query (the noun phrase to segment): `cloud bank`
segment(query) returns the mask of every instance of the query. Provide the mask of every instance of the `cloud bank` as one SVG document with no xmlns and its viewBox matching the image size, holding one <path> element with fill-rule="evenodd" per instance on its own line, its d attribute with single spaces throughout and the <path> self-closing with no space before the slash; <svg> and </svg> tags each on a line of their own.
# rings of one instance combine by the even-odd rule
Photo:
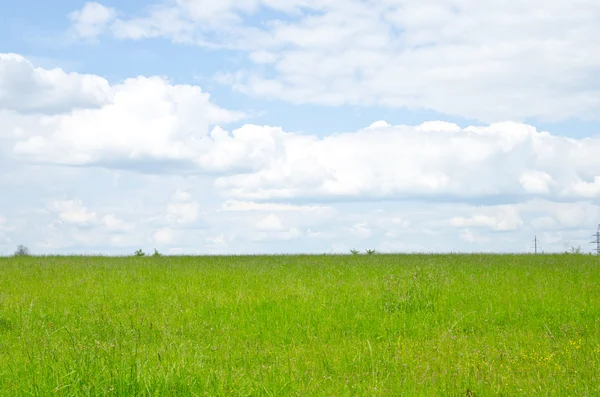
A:
<svg viewBox="0 0 600 397">
<path fill-rule="evenodd" d="M 157 3 L 130 15 L 116 16 L 110 8 L 91 2 L 72 15 L 74 29 L 86 38 L 106 34 L 121 39 L 137 40 L 159 38 L 216 49 L 241 51 L 249 62 L 249 66 L 217 73 L 216 79 L 240 92 L 259 97 L 280 99 L 296 103 L 333 105 L 348 104 L 431 110 L 490 123 L 508 120 L 521 121 L 528 119 L 556 121 L 572 118 L 597 118 L 600 110 L 600 56 L 595 50 L 600 44 L 600 6 L 596 0 L 579 0 L 576 5 L 562 0 L 483 2 L 472 0 L 386 0 L 374 2 L 363 0 L 257 0 L 208 2 L 204 0 L 177 0 Z"/>
<path fill-rule="evenodd" d="M 0 187 L 13 194 L 0 196 L 0 249 L 5 253 L 24 239 L 37 242 L 32 246 L 39 252 L 99 249 L 109 252 L 137 247 L 157 247 L 166 252 L 306 252 L 374 248 L 382 250 L 467 250 L 528 251 L 530 238 L 536 233 L 548 250 L 563 250 L 565 244 L 587 243 L 588 229 L 594 228 L 600 213 L 600 137 L 567 138 L 518 122 L 499 122 L 481 126 L 456 125 L 438 119 L 417 125 L 391 125 L 382 120 L 357 130 L 323 136 L 289 131 L 280 127 L 250 124 L 242 112 L 221 107 L 197 85 L 174 85 L 164 78 L 142 76 L 112 83 L 99 76 L 39 68 L 18 54 L 0 54 L 0 160 L 12 174 L 45 182 L 35 186 L 16 183 L 16 176 L 1 176 Z M 242 121 L 247 123 L 228 130 L 227 124 Z M 424 236 L 437 236 L 435 244 Z"/>
<path fill-rule="evenodd" d="M 244 118 L 243 113 L 220 108 L 200 87 L 191 85 L 173 85 L 159 77 L 139 77 L 111 85 L 99 76 L 70 74 L 58 69 L 51 71 L 34 67 L 23 57 L 3 54 L 0 59 L 0 81 L 12 81 L 4 87 L 4 95 L 10 103 L 16 103 L 24 91 L 45 105 L 35 113 L 13 107 L 4 107 L 0 115 L 5 120 L 0 135 L 13 138 L 12 154 L 27 161 L 48 164 L 103 167 L 110 169 L 131 169 L 140 172 L 217 175 L 213 184 L 224 197 L 245 200 L 298 200 L 315 199 L 348 200 L 406 199 L 469 201 L 475 198 L 495 201 L 540 198 L 559 200 L 597 199 L 600 194 L 600 138 L 573 139 L 554 135 L 523 123 L 503 122 L 482 126 L 462 126 L 442 121 L 433 121 L 414 126 L 389 124 L 380 120 L 361 130 L 318 137 L 310 134 L 287 132 L 279 127 L 249 124 L 227 131 L 221 126 Z M 194 211 L 180 203 L 172 206 L 173 213 Z M 72 104 L 69 111 L 53 113 L 57 105 Z M 21 88 L 15 76 L 29 76 Z M 102 100 L 90 107 L 88 98 L 102 98 Z M 48 79 L 49 74 L 59 76 L 56 80 Z"/>
</svg>

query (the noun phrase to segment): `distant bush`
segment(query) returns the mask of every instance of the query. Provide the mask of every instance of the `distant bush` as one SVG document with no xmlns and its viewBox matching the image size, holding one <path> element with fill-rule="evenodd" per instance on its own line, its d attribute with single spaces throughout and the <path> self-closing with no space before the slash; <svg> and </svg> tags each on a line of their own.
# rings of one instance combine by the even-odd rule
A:
<svg viewBox="0 0 600 397">
<path fill-rule="evenodd" d="M 146 256 L 145 255 L 145 253 L 141 250 L 143 249 L 137 249 L 139 250 L 135 251 L 134 255 L 140 257 Z"/>
<path fill-rule="evenodd" d="M 575 247 L 571 246 L 569 250 L 569 251 L 564 252 L 567 254 L 583 254 L 581 246 Z"/>
<path fill-rule="evenodd" d="M 360 253 L 360 251 L 353 249 L 350 250 L 350 251 L 352 255 L 359 255 Z"/>
<path fill-rule="evenodd" d="M 366 254 L 368 255 L 372 255 L 376 254 L 376 251 L 372 249 L 368 249 L 367 251 L 366 249 Z"/>
<path fill-rule="evenodd" d="M 154 249 L 154 252 L 152 256 L 155 257 L 159 257 L 163 255 L 159 252 L 157 251 L 159 250 Z"/>
<path fill-rule="evenodd" d="M 18 245 L 18 246 L 15 252 L 14 251 L 14 256 L 29 256 L 30 254 L 29 248 L 23 245 Z"/>
</svg>

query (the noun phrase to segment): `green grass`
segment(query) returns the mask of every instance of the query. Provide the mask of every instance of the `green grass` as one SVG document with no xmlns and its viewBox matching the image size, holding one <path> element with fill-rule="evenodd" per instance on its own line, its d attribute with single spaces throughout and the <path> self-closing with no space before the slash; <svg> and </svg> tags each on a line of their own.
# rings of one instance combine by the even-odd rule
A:
<svg viewBox="0 0 600 397">
<path fill-rule="evenodd" d="M 107 258 L 97 257 L 25 257 L 0 259 L 0 395 L 75 395 L 322 396 L 533 396 L 600 396 L 600 258 L 581 255 L 396 255 L 320 256 Z"/>
</svg>

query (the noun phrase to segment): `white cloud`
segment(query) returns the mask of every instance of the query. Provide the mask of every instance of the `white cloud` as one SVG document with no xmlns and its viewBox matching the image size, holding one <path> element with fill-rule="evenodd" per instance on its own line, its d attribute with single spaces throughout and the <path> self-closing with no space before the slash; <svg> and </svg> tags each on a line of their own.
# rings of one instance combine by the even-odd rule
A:
<svg viewBox="0 0 600 397">
<path fill-rule="evenodd" d="M 337 237 L 334 233 L 326 231 L 320 231 L 316 230 L 314 231 L 310 228 L 306 230 L 305 234 L 307 238 L 316 239 L 321 239 L 319 240 L 326 239 L 331 239 Z"/>
<path fill-rule="evenodd" d="M 47 114 L 70 112 L 74 109 L 98 108 L 111 102 L 112 94 L 108 81 L 102 77 L 87 74 L 69 73 L 57 68 L 51 70 L 35 67 L 26 59 L 20 55 L 11 53 L 6 54 L 0 53 L 0 111 L 13 110 L 19 112 L 37 112 Z M 37 127 L 43 129 L 46 124 L 52 123 L 51 118 L 41 118 Z"/>
<path fill-rule="evenodd" d="M 307 205 L 299 205 L 276 203 L 259 203 L 250 201 L 228 200 L 221 205 L 221 211 L 234 212 L 259 211 L 268 211 L 307 212 L 312 212 L 325 214 L 333 211 L 333 208 L 325 206 Z"/>
<path fill-rule="evenodd" d="M 240 244 L 244 242 L 256 242 L 287 241 L 297 239 L 303 236 L 314 239 L 319 235 L 321 239 L 331 237 L 330 225 L 336 223 L 338 214 L 332 206 L 310 205 L 300 205 L 285 203 L 252 202 L 248 201 L 227 200 L 213 213 L 208 215 L 207 223 L 227 235 L 229 242 L 233 245 L 233 240 Z"/>
<path fill-rule="evenodd" d="M 366 222 L 361 222 L 363 223 L 358 223 L 349 228 L 350 233 L 354 236 L 361 239 L 365 239 L 371 237 L 372 233 L 371 229 L 368 226 Z"/>
<path fill-rule="evenodd" d="M 498 231 L 508 231 L 515 230 L 523 225 L 523 223 L 516 208 L 508 206 L 487 209 L 490 214 L 478 214 L 466 217 L 459 216 L 457 217 L 453 217 L 450 221 L 450 225 L 461 228 L 468 227 L 486 227 Z"/>
<path fill-rule="evenodd" d="M 192 200 L 192 196 L 189 192 L 182 190 L 176 190 L 172 196 L 171 201 L 167 206 L 167 219 L 169 222 L 183 224 L 196 222 L 199 217 L 199 212 L 200 206 L 198 202 Z"/>
<path fill-rule="evenodd" d="M 256 229 L 260 231 L 281 231 L 285 229 L 281 220 L 276 214 L 271 214 L 258 221 L 256 225 Z"/>
<path fill-rule="evenodd" d="M 210 236 L 205 239 L 206 244 L 213 246 L 222 247 L 227 245 L 227 241 L 224 235 L 225 234 L 221 234 L 214 236 Z"/>
<path fill-rule="evenodd" d="M 133 230 L 134 225 L 126 222 L 113 214 L 107 214 L 103 216 L 99 216 L 96 212 L 88 209 L 81 200 L 77 199 L 71 200 L 54 200 L 49 206 L 51 210 L 58 214 L 59 219 L 64 223 L 77 226 L 94 227 L 101 227 L 110 232 L 121 232 Z"/>
<path fill-rule="evenodd" d="M 600 159 L 595 153 L 600 152 L 600 139 L 590 138 L 580 140 L 555 136 L 524 124 L 506 122 L 488 126 L 460 128 L 444 123 L 426 123 L 415 127 L 380 125 L 353 132 L 318 138 L 314 136 L 280 132 L 277 139 L 280 143 L 276 151 L 265 153 L 264 165 L 259 171 L 219 177 L 215 185 L 229 196 L 245 200 L 289 199 L 307 197 L 360 198 L 364 199 L 385 197 L 414 198 L 452 197 L 466 200 L 478 197 L 535 196 L 568 198 L 581 197 L 589 198 L 600 196 L 595 186 L 595 179 L 600 173 Z"/>
<path fill-rule="evenodd" d="M 265 51 L 254 51 L 249 54 L 249 59 L 253 62 L 259 64 L 270 64 L 274 63 L 277 59 L 277 57 L 274 53 Z"/>
<path fill-rule="evenodd" d="M 295 228 L 289 228 L 291 229 L 275 230 L 264 230 L 252 236 L 252 241 L 257 242 L 267 242 L 288 241 L 297 239 L 303 236 L 303 233 L 299 229 Z M 276 248 L 273 252 L 277 252 Z"/>
<path fill-rule="evenodd" d="M 389 197 L 414 198 L 449 196 L 465 199 L 477 197 L 536 196 L 567 198 L 592 198 L 600 196 L 600 138 L 571 139 L 536 131 L 532 126 L 516 123 L 499 123 L 488 126 L 461 128 L 454 124 L 438 121 L 427 122 L 417 126 L 392 126 L 384 122 L 377 122 L 362 130 L 319 138 L 312 135 L 283 132 L 280 128 L 247 124 L 228 133 L 216 124 L 237 120 L 241 115 L 218 107 L 210 102 L 210 96 L 196 86 L 175 86 L 158 77 L 139 77 L 99 89 L 93 84 L 90 92 L 107 94 L 108 102 L 95 108 L 82 109 L 75 104 L 69 113 L 45 115 L 20 114 L 12 110 L 1 112 L 0 136 L 16 139 L 14 152 L 26 159 L 60 164 L 89 165 L 157 172 L 218 172 L 226 174 L 216 180 L 216 186 L 227 196 L 243 200 L 293 199 L 302 197 L 369 198 Z M 98 76 L 71 75 L 61 71 L 59 75 L 68 76 L 63 93 L 57 84 L 48 94 L 37 82 L 30 93 L 46 104 L 85 102 L 87 82 L 104 81 Z M 47 71 L 33 67 L 24 59 L 8 56 L 3 59 L 15 60 L 29 72 L 26 82 L 45 75 Z M 193 219 L 194 205 L 174 206 L 170 212 Z M 11 104 L 16 101 L 16 85 L 2 91 Z"/>
<path fill-rule="evenodd" d="M 461 131 L 461 127 L 456 124 L 442 121 L 427 121 L 416 127 L 417 131 L 425 133 L 438 132 L 447 132 L 451 133 L 452 132 L 456 133 Z"/>
<path fill-rule="evenodd" d="M 29 95 L 38 102 L 34 110 L 13 103 L 22 92 L 0 79 L 0 96 L 11 104 L 0 106 L 0 168 L 12 170 L 0 176 L 0 192 L 0 206 L 6 219 L 0 239 L 26 243 L 43 252 L 62 250 L 130 252 L 137 248 L 165 250 L 176 247 L 181 252 L 323 252 L 335 247 L 363 245 L 360 249 L 440 251 L 482 249 L 504 251 L 527 250 L 524 244 L 538 234 L 546 250 L 562 250 L 564 244 L 587 239 L 599 223 L 600 138 L 562 138 L 521 123 L 499 123 L 472 128 L 435 120 L 415 126 L 394 125 L 380 120 L 361 130 L 325 136 L 286 132 L 278 127 L 247 124 L 230 132 L 218 126 L 239 118 L 240 114 L 217 107 L 200 87 L 175 85 L 156 77 L 140 77 L 104 87 L 84 82 L 105 82 L 101 77 L 58 72 L 67 80 L 38 80 L 49 71 L 33 67 L 25 61 L 26 79 L 35 80 Z M 78 199 L 49 201 L 48 197 L 62 197 L 77 187 Z M 107 95 L 95 104 L 87 100 L 102 91 Z M 0 243 L 2 253 L 14 250 Z M 202 215 L 202 227 L 193 227 Z M 194 200 L 202 196 L 202 206 Z"/>
<path fill-rule="evenodd" d="M 405 233 L 411 225 L 411 221 L 402 217 L 396 216 L 386 211 L 380 211 L 378 217 L 374 219 L 374 224 L 381 230 L 385 231 L 384 237 L 394 239 Z"/>
<path fill-rule="evenodd" d="M 570 191 L 576 196 L 592 198 L 600 196 L 600 176 L 594 176 L 593 180 L 589 182 L 585 181 L 577 181 L 571 186 Z"/>
<path fill-rule="evenodd" d="M 360 249 L 374 248 L 379 251 L 428 252 L 468 251 L 533 252 L 533 236 L 538 236 L 538 246 L 545 251 L 564 251 L 566 245 L 582 245 L 586 250 L 590 247 L 587 242 L 600 220 L 600 208 L 596 203 L 581 201 L 559 203 L 541 199 L 512 204 L 488 205 L 418 201 L 357 203 L 329 203 L 335 214 L 320 219 L 316 212 L 296 210 L 276 210 L 222 211 L 220 203 L 204 204 L 209 191 L 198 187 L 198 180 L 168 176 L 147 176 L 124 172 L 125 182 L 133 187 L 108 189 L 112 178 L 91 178 L 94 187 L 81 189 L 84 199 L 62 200 L 47 206 L 53 211 L 41 211 L 20 201 L 16 210 L 6 204 L 6 195 L 0 196 L 0 204 L 5 210 L 9 229 L 1 227 L 0 239 L 9 237 L 11 242 L 0 246 L 0 253 L 12 253 L 17 243 L 25 243 L 36 253 L 94 253 L 130 254 L 139 247 L 150 253 L 154 247 L 164 253 L 170 248 L 179 248 L 186 253 L 231 253 L 322 252 L 328 252 L 332 246 Z M 157 216 L 183 191 L 196 198 L 198 190 L 203 192 L 203 224 L 201 228 L 167 223 L 164 216 Z M 510 213 L 516 213 L 523 224 L 518 227 L 510 227 Z M 61 190 L 80 181 L 67 181 L 68 185 L 54 186 L 52 191 Z M 465 218 L 463 224 L 453 225 L 448 221 L 455 218 Z M 102 205 L 94 204 L 99 202 L 95 189 L 103 192 Z M 162 182 L 165 178 L 172 180 L 170 189 Z M 89 171 L 78 169 L 83 178 Z M 96 175 L 110 172 L 93 170 Z M 496 233 L 494 229 L 505 229 L 503 233 Z M 124 220 L 136 219 L 135 225 Z M 42 189 L 40 195 L 48 194 Z M 283 206 L 292 204 L 276 203 Z"/>
<path fill-rule="evenodd" d="M 128 223 L 112 214 L 108 214 L 102 218 L 102 222 L 106 228 L 110 231 L 129 231 L 133 229 L 135 225 Z"/>
<path fill-rule="evenodd" d="M 162 228 L 154 232 L 153 237 L 153 241 L 159 244 L 170 244 L 173 240 L 174 231 L 172 229 L 168 228 Z"/>
<path fill-rule="evenodd" d="M 519 181 L 523 188 L 527 193 L 538 194 L 546 194 L 550 192 L 550 185 L 554 182 L 551 175 L 545 172 L 536 171 L 532 171 L 526 170 L 520 175 Z"/>
<path fill-rule="evenodd" d="M 172 203 L 168 205 L 167 210 L 167 219 L 172 222 L 179 223 L 189 223 L 194 222 L 198 220 L 199 214 L 199 204 L 195 202 L 188 202 L 186 203 Z"/>
<path fill-rule="evenodd" d="M 74 105 L 68 113 L 47 115 L 19 113 L 16 109 L 0 112 L 0 136 L 15 141 L 12 151 L 23 159 L 56 164 L 98 166 L 159 173 L 220 173 L 214 184 L 226 197 L 243 201 L 272 201 L 276 199 L 324 198 L 368 200 L 382 198 L 422 199 L 426 198 L 470 200 L 474 198 L 533 197 L 559 198 L 563 200 L 600 198 L 600 138 L 575 139 L 555 136 L 525 124 L 508 122 L 462 128 L 458 125 L 441 121 L 432 121 L 415 126 L 393 125 L 380 121 L 358 131 L 320 137 L 314 135 L 284 132 L 281 128 L 246 124 L 230 132 L 217 125 L 239 119 L 242 115 L 221 108 L 212 103 L 209 95 L 194 85 L 173 85 L 159 77 L 139 77 L 106 87 L 108 101 L 95 108 L 84 108 Z M 40 103 L 56 103 L 56 97 L 65 104 L 82 101 L 89 89 L 85 82 L 103 81 L 99 76 L 71 75 L 61 71 L 60 75 L 69 76 L 64 93 L 58 84 L 48 93 L 37 84 L 29 94 L 37 96 Z M 176 219 L 194 219 L 197 208 L 191 204 L 174 204 L 169 210 Z M 34 70 L 26 79 L 34 80 L 48 71 L 33 68 L 22 58 L 27 70 Z M 4 91 L 4 97 L 16 101 L 16 86 Z M 224 210 L 252 205 L 229 202 Z M 90 92 L 105 92 L 94 88 Z"/>
<path fill-rule="evenodd" d="M 314 219 L 302 219 L 302 213 L 292 212 L 265 213 L 253 211 L 248 212 L 240 211 L 230 212 L 217 210 L 210 218 L 209 224 L 213 226 L 210 239 L 217 237 L 217 241 L 210 241 L 211 248 L 220 240 L 218 236 L 226 236 L 225 240 L 229 249 L 259 242 L 265 244 L 298 239 L 304 236 L 302 229 L 305 224 L 321 225 L 323 220 L 318 218 Z M 269 250 L 275 252 L 283 252 L 275 246 L 270 246 Z"/>
<path fill-rule="evenodd" d="M 87 209 L 80 200 L 58 200 L 51 203 L 51 208 L 57 212 L 60 219 L 67 223 L 82 225 L 95 223 L 98 219 L 96 213 Z"/>
<path fill-rule="evenodd" d="M 366 127 L 369 129 L 373 129 L 389 127 L 391 126 L 390 124 L 383 120 L 379 120 Z"/>
<path fill-rule="evenodd" d="M 563 228 L 592 228 L 600 222 L 600 206 L 587 202 L 582 202 L 558 203 L 546 202 L 534 202 L 529 205 L 531 211 L 538 211 L 542 213 L 551 213 L 549 216 L 556 220 Z M 527 207 L 527 204 L 522 205 Z"/>
<path fill-rule="evenodd" d="M 563 234 L 559 232 L 545 232 L 541 234 L 540 241 L 541 243 L 550 244 L 557 244 L 562 243 L 562 246 L 566 249 L 570 248 L 569 247 L 569 243 L 565 241 L 564 240 Z"/>
<path fill-rule="evenodd" d="M 533 219 L 531 222 L 532 227 L 539 230 L 550 229 L 552 229 L 556 227 L 556 223 L 553 217 L 551 216 L 541 216 L 541 217 Z"/>
<path fill-rule="evenodd" d="M 364 0 L 334 0 L 325 2 L 309 0 L 272 0 L 208 2 L 204 0 L 181 0 L 160 2 L 145 15 L 116 21 L 111 28 L 112 34 L 122 38 L 168 37 L 176 41 L 216 48 L 233 48 L 245 50 L 258 67 L 220 75 L 222 80 L 228 80 L 234 89 L 253 95 L 283 99 L 296 103 L 355 104 L 432 109 L 444 113 L 491 122 L 529 118 L 553 120 L 581 117 L 596 117 L 600 108 L 600 81 L 596 72 L 600 65 L 600 57 L 594 49 L 600 45 L 600 4 L 594 0 L 580 0 L 576 6 L 561 0 L 523 2 L 516 0 L 488 3 L 471 0 L 434 0 L 426 2 L 415 0 L 386 0 L 375 2 Z M 257 14 L 266 9 L 288 14 L 291 18 Z M 257 24 L 248 18 L 262 16 L 263 23 Z"/>
<path fill-rule="evenodd" d="M 462 239 L 470 243 L 485 243 L 490 241 L 490 239 L 486 237 L 481 236 L 478 232 L 473 231 L 469 229 L 464 229 L 461 233 L 460 235 Z"/>
<path fill-rule="evenodd" d="M 158 6 L 151 8 L 150 14 L 146 17 L 135 18 L 127 21 L 116 19 L 109 29 L 117 38 L 138 40 L 142 39 L 166 36 L 179 43 L 183 42 L 188 43 L 192 42 L 194 26 L 187 18 L 182 9 Z"/>
<path fill-rule="evenodd" d="M 241 113 L 228 111 L 213 104 L 209 95 L 196 86 L 174 85 L 159 77 L 126 79 L 123 83 L 111 86 L 107 83 L 99 89 L 96 83 L 104 80 L 96 76 L 69 75 L 59 70 L 50 73 L 69 78 L 58 80 L 51 90 L 35 81 L 50 72 L 40 69 L 32 69 L 30 64 L 22 59 L 18 61 L 34 72 L 25 75 L 23 84 L 7 83 L 0 77 L 0 85 L 6 85 L 0 91 L 0 105 L 5 102 L 8 109 L 23 111 L 21 104 L 15 108 L 14 104 L 25 103 L 30 96 L 40 111 L 53 106 L 69 106 L 69 113 L 28 117 L 4 115 L 12 124 L 0 128 L 0 134 L 19 138 L 14 147 L 15 154 L 37 161 L 74 165 L 102 165 L 119 168 L 134 168 L 140 164 L 146 168 L 152 168 L 152 162 L 158 162 L 163 170 L 186 167 L 209 172 L 221 172 L 230 168 L 252 167 L 252 161 L 273 143 L 269 136 L 275 134 L 264 128 L 245 135 L 243 131 L 232 136 L 218 128 L 210 129 L 214 124 L 236 121 L 242 117 Z M 94 108 L 85 108 L 90 95 L 104 93 L 106 98 Z M 262 149 L 255 136 L 264 132 L 266 132 Z M 1 67 L 7 63 L 0 63 L 0 74 L 11 75 Z M 26 98 L 20 89 L 29 84 Z"/>
<path fill-rule="evenodd" d="M 189 192 L 184 190 L 178 189 L 173 193 L 172 197 L 172 201 L 177 202 L 186 202 L 191 201 L 192 197 L 190 193 Z"/>
<path fill-rule="evenodd" d="M 105 6 L 96 2 L 87 2 L 81 10 L 74 11 L 69 14 L 69 18 L 72 22 L 72 29 L 75 36 L 84 39 L 93 39 L 105 32 L 110 22 L 111 22 L 116 18 L 117 14 L 115 9 Z"/>
</svg>

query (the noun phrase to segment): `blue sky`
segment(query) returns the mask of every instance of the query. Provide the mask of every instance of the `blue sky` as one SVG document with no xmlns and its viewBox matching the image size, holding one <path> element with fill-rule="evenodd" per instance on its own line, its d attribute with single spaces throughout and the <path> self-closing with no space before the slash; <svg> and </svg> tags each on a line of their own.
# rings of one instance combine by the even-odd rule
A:
<svg viewBox="0 0 600 397">
<path fill-rule="evenodd" d="M 31 0 L 0 5 L 0 167 L 0 254 L 10 254 L 18 244 L 27 244 L 35 253 L 127 253 L 139 248 L 174 253 L 348 252 L 351 248 L 402 251 L 529 252 L 536 234 L 545 251 L 561 251 L 580 244 L 587 251 L 589 237 L 600 221 L 600 120 L 600 57 L 595 50 L 600 43 L 600 5 L 590 0 L 580 1 L 576 10 L 565 1 L 483 3 L 472 0 L 381 0 L 373 3 L 365 0 L 229 0 L 216 3 L 203 0 L 92 2 L 62 0 L 48 4 Z"/>
</svg>

